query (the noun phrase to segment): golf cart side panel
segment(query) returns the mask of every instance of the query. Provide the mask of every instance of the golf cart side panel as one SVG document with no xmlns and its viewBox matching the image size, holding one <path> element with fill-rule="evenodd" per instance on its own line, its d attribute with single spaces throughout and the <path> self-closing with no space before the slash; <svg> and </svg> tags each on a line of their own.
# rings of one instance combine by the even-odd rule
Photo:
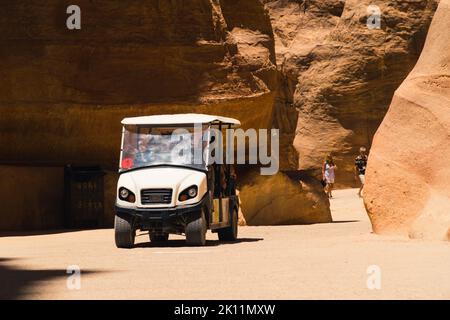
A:
<svg viewBox="0 0 450 320">
<path fill-rule="evenodd" d="M 213 211 L 211 212 L 210 229 L 214 232 L 219 229 L 224 228 L 230 226 L 233 212 L 235 209 L 238 213 L 239 207 L 239 203 L 238 196 L 234 195 L 221 199 L 222 203 L 221 210 L 219 209 L 220 203 L 219 199 L 214 199 Z"/>
</svg>

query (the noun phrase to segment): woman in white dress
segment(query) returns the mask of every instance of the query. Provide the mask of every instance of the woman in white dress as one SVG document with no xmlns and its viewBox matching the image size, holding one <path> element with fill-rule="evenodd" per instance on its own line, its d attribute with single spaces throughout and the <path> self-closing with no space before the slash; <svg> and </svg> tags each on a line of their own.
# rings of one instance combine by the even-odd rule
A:
<svg viewBox="0 0 450 320">
<path fill-rule="evenodd" d="M 323 164 L 322 169 L 322 173 L 323 179 L 326 183 L 326 185 L 325 190 L 329 198 L 332 198 L 332 192 L 335 181 L 335 171 L 337 167 L 334 163 L 334 162 L 332 157 L 330 153 L 326 158 Z"/>
</svg>

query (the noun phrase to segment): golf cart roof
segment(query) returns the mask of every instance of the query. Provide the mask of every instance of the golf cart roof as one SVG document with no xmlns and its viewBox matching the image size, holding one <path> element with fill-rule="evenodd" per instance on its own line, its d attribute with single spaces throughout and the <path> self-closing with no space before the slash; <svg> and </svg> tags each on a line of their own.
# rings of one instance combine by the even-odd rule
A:
<svg viewBox="0 0 450 320">
<path fill-rule="evenodd" d="M 122 125 L 176 125 L 197 124 L 195 123 L 204 124 L 223 124 L 230 125 L 233 127 L 240 127 L 240 121 L 232 118 L 210 115 L 189 113 L 191 114 L 174 114 L 160 115 L 146 116 L 126 118 L 121 121 Z"/>
</svg>

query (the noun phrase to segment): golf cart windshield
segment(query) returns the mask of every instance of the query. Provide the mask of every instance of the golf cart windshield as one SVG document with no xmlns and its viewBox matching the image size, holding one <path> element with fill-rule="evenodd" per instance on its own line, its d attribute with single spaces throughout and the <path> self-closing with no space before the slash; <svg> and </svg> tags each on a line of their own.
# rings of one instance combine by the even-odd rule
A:
<svg viewBox="0 0 450 320">
<path fill-rule="evenodd" d="M 208 130 L 207 126 L 198 126 L 194 131 L 194 125 L 187 127 L 164 127 L 133 125 L 124 125 L 123 138 L 121 158 L 120 171 L 152 166 L 163 165 L 168 165 L 190 167 L 205 170 L 206 166 L 203 157 L 203 152 L 207 145 L 203 140 L 203 136 Z"/>
</svg>

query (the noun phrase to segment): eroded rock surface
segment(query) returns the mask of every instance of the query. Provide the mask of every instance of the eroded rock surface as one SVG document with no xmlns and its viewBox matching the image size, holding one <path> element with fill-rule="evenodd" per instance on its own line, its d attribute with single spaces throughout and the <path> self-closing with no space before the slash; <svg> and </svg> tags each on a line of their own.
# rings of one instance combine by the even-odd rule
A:
<svg viewBox="0 0 450 320">
<path fill-rule="evenodd" d="M 288 143 L 284 144 L 285 157 L 289 158 L 288 166 L 305 170 L 316 169 L 316 175 L 326 154 L 332 151 L 338 164 L 337 184 L 345 186 L 356 186 L 353 177 L 353 161 L 360 145 L 370 146 L 375 132 L 384 117 L 395 90 L 411 70 L 420 54 L 427 30 L 436 6 L 436 1 L 411 1 L 407 0 L 377 1 L 381 14 L 381 29 L 369 29 L 366 24 L 369 15 L 366 9 L 374 1 L 364 0 L 310 0 L 305 11 L 301 1 L 287 0 L 265 0 L 265 5 L 270 14 L 275 37 L 277 63 L 282 83 L 279 94 L 275 120 L 287 139 L 294 140 L 294 149 Z"/>
<path fill-rule="evenodd" d="M 334 152 L 338 167 L 337 183 L 346 186 L 352 185 L 353 156 L 360 145 L 370 145 L 374 133 L 385 113 L 395 90 L 417 61 L 437 0 L 394 0 L 377 2 L 382 12 L 381 30 L 371 30 L 366 27 L 368 0 L 309 0 L 305 11 L 298 0 L 205 0 L 97 1 L 81 0 L 77 2 L 82 12 L 82 29 L 71 31 L 66 28 L 66 11 L 69 1 L 41 0 L 3 2 L 0 18 L 0 163 L 62 166 L 66 164 L 99 165 L 111 172 L 117 169 L 120 139 L 120 119 L 129 116 L 189 112 L 219 114 L 240 119 L 244 128 L 281 128 L 280 167 L 286 173 L 298 170 L 293 176 L 282 173 L 272 177 L 252 177 L 254 172 L 244 172 L 240 185 L 244 218 L 251 224 L 309 223 L 330 221 L 329 204 L 315 178 L 325 153 Z M 105 208 L 112 216 L 115 191 L 113 173 L 106 178 Z M 31 228 L 42 226 L 39 212 L 29 213 L 23 208 L 12 228 L 22 228 L 29 215 L 37 218 Z M 21 191 L 9 189 L 14 209 Z M 40 200 L 34 197 L 35 204 L 28 205 L 37 208 Z M 260 202 L 260 192 L 266 201 Z"/>
<path fill-rule="evenodd" d="M 424 49 L 416 66 L 397 91 L 387 114 L 375 136 L 367 172 L 367 182 L 364 194 L 364 201 L 375 232 L 382 233 L 408 234 L 412 238 L 450 239 L 450 169 L 449 165 L 450 151 L 450 32 L 450 0 L 441 0 L 430 29 Z"/>
<path fill-rule="evenodd" d="M 329 201 L 322 189 L 320 183 L 309 175 L 296 172 L 291 174 L 281 173 L 271 176 L 260 176 L 258 172 L 249 172 L 242 180 L 242 186 L 239 192 L 241 203 L 242 219 L 249 225 L 279 225 L 320 223 L 331 222 L 332 218 L 329 209 Z"/>
<path fill-rule="evenodd" d="M 85 165 L 100 165 L 109 172 L 105 179 L 105 210 L 112 218 L 115 195 L 115 173 L 118 163 L 121 127 L 120 119 L 130 116 L 192 112 L 224 115 L 240 119 L 244 128 L 268 128 L 272 126 L 278 80 L 273 32 L 269 16 L 260 0 L 207 0 L 95 1 L 81 0 L 76 3 L 81 9 L 81 30 L 67 30 L 66 25 L 68 1 L 51 0 L 45 2 L 33 0 L 2 3 L 2 12 L 9 13 L 0 15 L 0 129 L 0 161 L 14 164 L 62 166 L 66 164 Z M 14 229 L 60 227 L 60 223 L 42 223 L 42 214 L 18 207 L 23 190 L 15 187 L 5 191 L 11 202 L 8 208 L 15 212 L 16 218 L 7 228 Z M 311 221 L 306 218 L 319 211 L 313 208 L 308 212 L 306 203 L 301 205 L 303 209 L 289 213 L 291 221 Z M 275 204 L 264 222 L 272 224 L 285 220 L 282 208 Z M 57 205 L 44 215 L 59 216 L 62 206 Z M 39 199 L 35 196 L 26 208 L 40 208 Z M 301 195 L 298 201 L 308 197 L 309 189 L 296 189 Z M 328 203 L 324 202 L 321 215 L 329 215 Z M 261 185 L 266 187 L 271 180 L 259 178 Z M 59 192 L 54 196 L 55 202 L 63 200 Z M 283 142 L 292 145 L 292 138 Z"/>
<path fill-rule="evenodd" d="M 0 158 L 9 161 L 61 164 L 68 163 L 97 163 L 112 169 L 117 166 L 120 137 L 120 119 L 126 116 L 166 113 L 190 112 L 223 114 L 240 118 L 246 127 L 267 127 L 271 122 L 276 75 L 273 39 L 269 18 L 259 0 L 245 1 L 245 7 L 236 1 L 201 0 L 185 1 L 94 1 L 83 0 L 76 3 L 81 7 L 82 21 L 81 30 L 67 30 L 66 23 L 68 2 L 55 0 L 43 2 L 34 1 L 12 1 L 2 4 L 2 12 L 9 13 L 0 15 L 0 103 L 2 110 L 0 125 L 2 129 Z"/>
</svg>

